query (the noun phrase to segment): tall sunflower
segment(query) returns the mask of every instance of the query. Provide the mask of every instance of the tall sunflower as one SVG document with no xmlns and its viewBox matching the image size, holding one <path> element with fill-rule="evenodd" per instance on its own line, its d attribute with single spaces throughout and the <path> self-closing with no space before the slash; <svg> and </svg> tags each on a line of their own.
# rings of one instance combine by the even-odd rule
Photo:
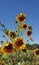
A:
<svg viewBox="0 0 39 65">
<path fill-rule="evenodd" d="M 35 49 L 34 52 L 35 55 L 39 55 L 39 49 Z"/>
<path fill-rule="evenodd" d="M 25 46 L 24 39 L 22 38 L 17 38 L 14 45 L 17 49 L 21 49 L 25 48 Z"/>
<path fill-rule="evenodd" d="M 28 29 L 31 30 L 32 30 L 32 26 L 28 26 Z"/>
<path fill-rule="evenodd" d="M 21 50 L 24 52 L 27 52 L 27 48 L 25 48 Z"/>
<path fill-rule="evenodd" d="M 27 27 L 27 24 L 22 24 L 24 23 L 20 24 L 20 26 L 24 31 Z"/>
<path fill-rule="evenodd" d="M 33 31 L 29 30 L 26 32 L 26 36 L 29 36 L 27 37 L 31 36 L 32 32 Z"/>
<path fill-rule="evenodd" d="M 17 21 L 20 22 L 25 22 L 26 20 L 26 15 L 22 13 L 20 13 L 16 18 Z"/>
<path fill-rule="evenodd" d="M 11 30 L 8 32 L 9 37 L 12 38 L 16 38 L 16 32 L 15 32 Z"/>
<path fill-rule="evenodd" d="M 2 48 L 2 52 L 6 54 L 9 54 L 15 51 L 14 50 L 13 44 L 14 43 L 10 42 L 6 44 L 3 44 Z"/>
</svg>

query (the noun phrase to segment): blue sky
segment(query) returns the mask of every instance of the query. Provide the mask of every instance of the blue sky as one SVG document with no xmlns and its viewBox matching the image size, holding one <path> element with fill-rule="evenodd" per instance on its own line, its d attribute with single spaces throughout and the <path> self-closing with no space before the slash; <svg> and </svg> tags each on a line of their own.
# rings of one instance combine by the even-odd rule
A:
<svg viewBox="0 0 39 65">
<path fill-rule="evenodd" d="M 0 0 L 0 21 L 4 24 L 6 25 L 7 29 L 14 29 L 15 27 L 14 21 L 15 21 L 17 15 L 22 12 L 23 13 L 27 15 L 27 22 L 26 23 L 30 25 L 32 25 L 33 31 L 32 38 L 33 36 L 34 42 L 35 43 L 39 43 L 39 0 Z M 2 37 L 3 32 L 0 31 L 0 40 L 4 40 Z"/>
</svg>

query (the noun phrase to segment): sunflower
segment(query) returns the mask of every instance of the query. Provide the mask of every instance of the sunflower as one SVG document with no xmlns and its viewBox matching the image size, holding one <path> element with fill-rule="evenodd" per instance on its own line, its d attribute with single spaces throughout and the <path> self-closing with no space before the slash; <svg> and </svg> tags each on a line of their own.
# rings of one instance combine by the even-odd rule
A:
<svg viewBox="0 0 39 65">
<path fill-rule="evenodd" d="M 27 52 L 27 48 L 25 48 L 21 50 L 24 52 Z"/>
<path fill-rule="evenodd" d="M 27 24 L 22 24 L 24 23 L 20 24 L 20 27 L 25 30 L 27 28 Z"/>
<path fill-rule="evenodd" d="M 10 42 L 6 44 L 3 44 L 2 51 L 3 53 L 8 54 L 14 52 L 14 49 L 13 44 L 14 43 Z"/>
<path fill-rule="evenodd" d="M 39 55 L 39 49 L 35 49 L 34 52 L 35 55 Z"/>
<path fill-rule="evenodd" d="M 25 22 L 26 20 L 26 15 L 22 13 L 20 13 L 16 18 L 17 21 L 20 22 Z"/>
<path fill-rule="evenodd" d="M 11 29 L 8 33 L 10 38 L 16 38 L 16 32 L 12 31 Z"/>
<path fill-rule="evenodd" d="M 32 26 L 28 26 L 28 29 L 31 30 L 32 30 Z"/>
<path fill-rule="evenodd" d="M 22 38 L 17 38 L 14 45 L 17 49 L 24 49 L 25 48 L 24 39 Z"/>
<path fill-rule="evenodd" d="M 30 37 L 29 36 L 33 33 L 31 32 L 33 31 L 29 30 L 26 32 L 26 36 Z"/>
<path fill-rule="evenodd" d="M 0 61 L 0 65 L 3 65 L 3 63 L 4 62 Z"/>
</svg>

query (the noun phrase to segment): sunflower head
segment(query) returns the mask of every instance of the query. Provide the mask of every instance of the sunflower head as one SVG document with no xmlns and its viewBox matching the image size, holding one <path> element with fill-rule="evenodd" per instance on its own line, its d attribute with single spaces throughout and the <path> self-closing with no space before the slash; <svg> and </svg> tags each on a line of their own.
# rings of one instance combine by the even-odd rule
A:
<svg viewBox="0 0 39 65">
<path fill-rule="evenodd" d="M 10 38 L 15 38 L 16 36 L 16 32 L 15 32 L 11 30 L 10 29 L 9 33 L 8 33 Z"/>
<path fill-rule="evenodd" d="M 33 31 L 29 30 L 26 32 L 26 36 L 30 37 L 29 36 L 33 33 L 31 32 Z"/>
<path fill-rule="evenodd" d="M 24 52 L 26 52 L 28 50 L 25 48 L 21 50 Z"/>
<path fill-rule="evenodd" d="M 25 30 L 27 28 L 27 24 L 24 24 L 23 27 Z"/>
<path fill-rule="evenodd" d="M 25 47 L 25 45 L 23 39 L 24 38 L 18 38 L 15 42 L 15 44 L 14 44 L 17 49 L 21 49 Z"/>
<path fill-rule="evenodd" d="M 27 28 L 27 24 L 22 24 L 24 23 L 20 24 L 20 27 L 25 30 Z"/>
<path fill-rule="evenodd" d="M 28 26 L 28 29 L 31 30 L 32 30 L 32 26 Z"/>
<path fill-rule="evenodd" d="M 25 22 L 26 20 L 26 15 L 22 13 L 20 13 L 16 18 L 17 21 L 20 22 Z"/>
<path fill-rule="evenodd" d="M 35 55 L 39 55 L 39 49 L 35 49 L 34 52 Z"/>
<path fill-rule="evenodd" d="M 14 43 L 10 42 L 6 44 L 3 44 L 2 51 L 3 53 L 8 54 L 13 52 L 14 50 L 13 44 Z"/>
</svg>

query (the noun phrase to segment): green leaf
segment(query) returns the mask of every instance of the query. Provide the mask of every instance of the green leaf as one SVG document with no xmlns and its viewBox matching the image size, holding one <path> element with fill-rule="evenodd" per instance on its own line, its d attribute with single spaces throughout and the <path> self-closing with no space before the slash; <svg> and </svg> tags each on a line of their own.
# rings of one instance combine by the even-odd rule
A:
<svg viewBox="0 0 39 65">
<path fill-rule="evenodd" d="M 2 58 L 7 59 L 9 58 L 9 55 L 6 55 L 6 54 L 2 56 Z"/>
</svg>

